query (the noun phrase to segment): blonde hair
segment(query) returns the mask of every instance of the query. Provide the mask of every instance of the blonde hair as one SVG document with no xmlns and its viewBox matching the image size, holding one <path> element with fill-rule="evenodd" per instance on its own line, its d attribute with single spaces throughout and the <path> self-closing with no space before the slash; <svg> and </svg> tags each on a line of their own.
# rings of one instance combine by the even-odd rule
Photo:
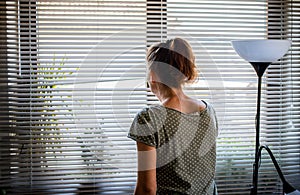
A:
<svg viewBox="0 0 300 195">
<path fill-rule="evenodd" d="M 177 88 L 186 83 L 193 82 L 197 78 L 198 74 L 197 69 L 195 63 L 195 58 L 192 49 L 191 45 L 185 40 L 181 38 L 177 38 L 171 39 L 163 43 L 159 43 L 154 45 L 150 47 L 147 53 L 147 59 L 149 67 L 149 70 L 154 72 L 157 76 L 162 84 L 170 88 Z"/>
</svg>

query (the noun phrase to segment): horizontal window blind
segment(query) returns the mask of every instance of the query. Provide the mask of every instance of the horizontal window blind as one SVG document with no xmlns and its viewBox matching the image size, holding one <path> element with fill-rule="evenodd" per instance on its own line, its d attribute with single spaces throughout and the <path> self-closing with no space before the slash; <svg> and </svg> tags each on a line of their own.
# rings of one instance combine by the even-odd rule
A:
<svg viewBox="0 0 300 195">
<path fill-rule="evenodd" d="M 17 3 L 11 0 L 8 13 L 13 12 L 12 22 L 19 23 L 21 29 L 14 28 L 12 32 L 19 36 L 19 64 L 12 64 L 13 71 L 12 79 L 16 79 L 9 91 L 12 120 L 10 124 L 14 130 L 9 135 L 11 140 L 6 152 L 0 154 L 9 156 L 9 163 L 2 181 L 1 187 L 11 194 L 116 194 L 131 194 L 134 188 L 136 176 L 136 164 L 135 143 L 126 137 L 132 119 L 135 113 L 146 104 L 145 72 L 146 8 L 146 2 L 142 0 L 114 1 L 99 1 L 95 0 L 87 1 L 76 0 L 72 1 L 21 1 Z"/>
<path fill-rule="evenodd" d="M 217 151 L 217 162 L 216 181 L 219 194 L 249 194 L 252 177 L 252 166 L 254 158 L 255 138 L 255 126 L 256 96 L 257 90 L 256 86 L 257 80 L 256 74 L 250 64 L 239 57 L 232 48 L 230 41 L 238 39 L 262 39 L 267 38 L 267 12 L 268 10 L 266 1 L 199 1 L 183 1 L 172 0 L 168 2 L 168 30 L 169 36 L 180 36 L 183 34 L 190 39 L 196 54 L 197 64 L 201 74 L 199 79 L 201 82 L 190 89 L 193 94 L 200 99 L 204 98 L 213 104 L 218 114 L 220 126 Z M 276 191 L 273 186 L 273 189 L 264 188 L 259 190 L 264 194 L 270 193 Z M 276 185 L 277 181 L 273 181 L 273 185 Z M 262 186 L 266 186 L 265 181 Z"/>
<path fill-rule="evenodd" d="M 186 92 L 197 98 L 206 100 L 214 106 L 218 114 L 220 130 L 218 141 L 218 154 L 216 179 L 219 194 L 249 194 L 252 176 L 252 166 L 254 159 L 254 145 L 257 78 L 250 64 L 241 59 L 233 50 L 229 40 L 236 39 L 261 39 L 265 38 L 288 39 L 293 40 L 293 46 L 287 55 L 279 62 L 271 65 L 263 80 L 262 122 L 262 141 L 271 147 L 283 168 L 288 180 L 299 189 L 299 81 L 299 21 L 299 1 L 243 1 L 231 0 L 227 1 L 189 0 L 185 1 L 173 0 L 108 0 L 7 0 L 1 4 L 1 26 L 6 36 L 1 36 L 1 42 L 4 46 L 1 61 L 1 108 L 0 115 L 1 133 L 0 188 L 11 194 L 132 194 L 135 186 L 136 176 L 136 154 L 135 143 L 126 137 L 130 125 L 135 113 L 145 106 L 158 103 L 157 99 L 152 95 L 146 85 L 145 51 L 147 47 L 156 42 L 179 36 L 189 40 L 194 50 L 200 74 L 198 82 L 186 87 Z M 264 194 L 280 194 L 281 186 L 272 164 L 264 155 L 260 173 L 259 193 Z"/>
<path fill-rule="evenodd" d="M 269 38 L 278 39 L 289 39 L 292 41 L 292 45 L 288 53 L 278 62 L 273 63 L 269 68 L 267 72 L 266 83 L 266 97 L 265 95 L 266 108 L 265 112 L 266 116 L 266 121 L 262 134 L 264 142 L 269 145 L 276 157 L 280 159 L 280 163 L 288 181 L 294 186 L 299 188 L 300 184 L 300 160 L 299 117 L 299 100 L 299 57 L 300 53 L 299 46 L 299 29 L 300 25 L 299 18 L 299 9 L 300 1 L 269 1 L 268 24 L 268 34 Z M 265 171 L 263 174 L 272 174 L 273 170 L 264 166 L 260 169 Z M 267 165 L 270 161 L 264 158 L 262 165 L 266 163 Z"/>
<path fill-rule="evenodd" d="M 201 73 L 198 83 L 187 88 L 187 92 L 201 99 L 205 99 L 213 103 L 219 115 L 220 129 L 218 144 L 218 159 L 216 180 L 220 194 L 249 194 L 252 178 L 252 166 L 254 158 L 255 121 L 257 83 L 257 76 L 250 64 L 239 58 L 232 49 L 230 41 L 236 39 L 262 39 L 271 38 L 296 40 L 290 31 L 294 31 L 289 23 L 294 22 L 296 12 L 288 9 L 293 6 L 297 7 L 295 2 L 288 4 L 266 1 L 187 1 L 183 2 L 174 0 L 166 3 L 167 24 L 159 23 L 156 27 L 163 26 L 161 29 L 167 28 L 167 39 L 176 36 L 185 37 L 191 42 L 195 52 L 198 66 Z M 299 160 L 298 133 L 290 133 L 291 137 L 286 139 L 291 141 L 285 145 L 282 136 L 282 131 L 275 130 L 273 134 L 268 132 L 269 128 L 284 121 L 271 116 L 274 110 L 272 100 L 273 98 L 267 90 L 271 84 L 269 78 L 272 77 L 279 78 L 277 71 L 271 77 L 269 73 L 263 80 L 262 125 L 262 144 L 270 144 L 271 148 L 285 154 L 286 158 L 281 155 L 276 155 L 287 171 L 287 176 L 294 186 L 298 187 Z M 261 168 L 259 184 L 259 194 L 281 194 L 281 184 L 276 172 L 268 157 L 264 155 L 264 163 Z M 291 124 L 291 117 L 297 123 L 298 114 L 284 111 L 282 119 Z M 272 36 L 272 16 L 278 20 L 273 22 L 277 26 L 277 30 L 286 31 L 276 36 Z M 284 63 L 291 67 L 293 61 L 286 57 L 279 63 Z M 288 96 L 298 92 L 294 89 L 279 96 Z M 276 4 L 277 14 L 274 16 L 272 4 Z M 284 85 L 281 79 L 278 83 L 279 87 Z M 298 58 L 294 51 L 292 59 Z M 161 5 L 157 5 L 157 10 L 161 9 Z M 295 125 L 293 131 L 299 130 Z M 289 22 L 285 21 L 289 17 Z M 294 82 L 291 86 L 295 87 Z M 156 99 L 149 97 L 150 100 Z"/>
</svg>

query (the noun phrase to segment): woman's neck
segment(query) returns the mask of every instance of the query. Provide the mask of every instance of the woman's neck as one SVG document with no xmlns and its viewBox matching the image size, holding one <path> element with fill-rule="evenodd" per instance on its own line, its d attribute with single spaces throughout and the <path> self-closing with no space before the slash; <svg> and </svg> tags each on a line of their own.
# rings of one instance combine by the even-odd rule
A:
<svg viewBox="0 0 300 195">
<path fill-rule="evenodd" d="M 182 89 L 172 89 L 172 94 L 170 91 L 169 95 L 164 94 L 166 95 L 157 96 L 164 107 L 166 107 L 174 109 L 187 114 L 197 112 L 205 109 L 206 107 L 206 105 L 202 102 L 187 96 L 183 91 Z"/>
<path fill-rule="evenodd" d="M 180 102 L 184 99 L 187 98 L 187 97 L 183 91 L 182 88 L 171 88 L 171 90 L 167 93 L 162 93 L 157 95 L 158 98 L 162 104 L 163 105 L 167 106 L 170 105 L 174 105 L 179 104 L 180 106 Z"/>
</svg>

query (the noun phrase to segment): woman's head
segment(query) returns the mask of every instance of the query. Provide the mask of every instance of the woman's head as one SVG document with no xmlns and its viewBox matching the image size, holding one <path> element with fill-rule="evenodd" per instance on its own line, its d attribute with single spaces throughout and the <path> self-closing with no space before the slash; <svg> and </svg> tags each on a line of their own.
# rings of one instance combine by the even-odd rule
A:
<svg viewBox="0 0 300 195">
<path fill-rule="evenodd" d="M 166 89 L 176 88 L 180 88 L 183 84 L 187 83 L 192 82 L 197 78 L 197 71 L 195 63 L 195 58 L 191 47 L 189 43 L 185 40 L 181 38 L 177 38 L 171 39 L 163 43 L 159 43 L 154 45 L 150 47 L 147 53 L 147 57 L 149 73 L 150 74 L 155 76 L 157 82 L 159 82 L 162 87 Z"/>
</svg>

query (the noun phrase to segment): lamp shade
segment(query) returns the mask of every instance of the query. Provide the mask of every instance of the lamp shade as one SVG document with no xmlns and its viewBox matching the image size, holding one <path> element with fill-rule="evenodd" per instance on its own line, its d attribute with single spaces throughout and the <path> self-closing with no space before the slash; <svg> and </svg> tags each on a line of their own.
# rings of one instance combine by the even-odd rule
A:
<svg viewBox="0 0 300 195">
<path fill-rule="evenodd" d="M 296 190 L 290 193 L 285 193 L 285 195 L 300 195 L 300 191 Z"/>
<path fill-rule="evenodd" d="M 231 41 L 233 47 L 238 55 L 244 59 L 249 62 L 267 62 L 271 63 L 278 60 L 279 59 L 288 51 L 291 45 L 291 41 L 287 40 L 264 39 L 258 40 L 252 40 L 248 39 L 250 40 L 235 40 Z"/>
</svg>

